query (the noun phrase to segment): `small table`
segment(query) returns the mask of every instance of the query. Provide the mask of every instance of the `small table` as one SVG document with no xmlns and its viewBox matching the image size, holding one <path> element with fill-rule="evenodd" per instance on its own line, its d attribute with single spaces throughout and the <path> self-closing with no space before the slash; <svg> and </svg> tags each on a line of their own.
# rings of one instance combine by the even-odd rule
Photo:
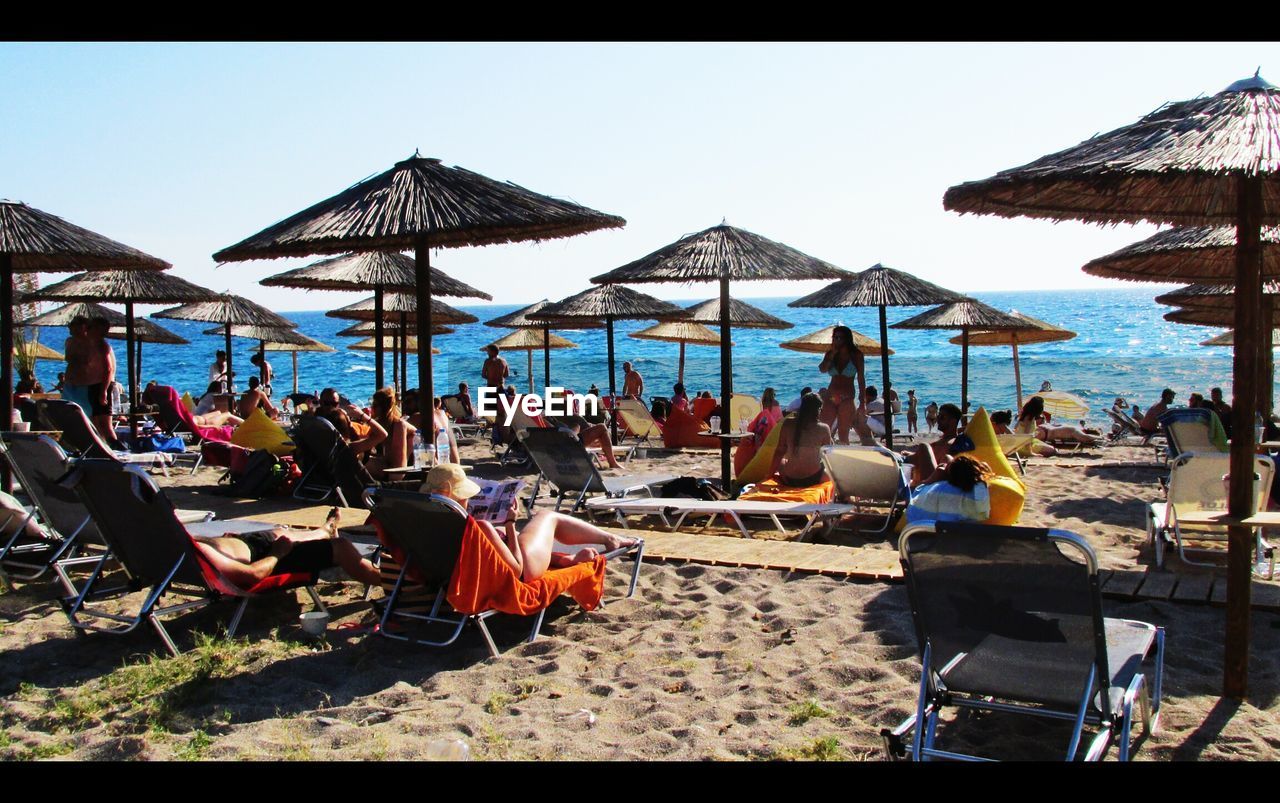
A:
<svg viewBox="0 0 1280 803">
<path fill-rule="evenodd" d="M 1176 517 L 1179 524 L 1261 527 L 1280 527 L 1280 511 L 1271 512 L 1265 511 L 1256 513 L 1244 519 L 1234 519 L 1225 511 L 1192 511 L 1185 513 L 1178 513 Z"/>
<path fill-rule="evenodd" d="M 711 433 L 712 436 L 728 441 L 734 441 L 743 439 L 749 437 L 753 437 L 753 433 L 747 432 L 731 432 L 727 433 Z"/>
</svg>

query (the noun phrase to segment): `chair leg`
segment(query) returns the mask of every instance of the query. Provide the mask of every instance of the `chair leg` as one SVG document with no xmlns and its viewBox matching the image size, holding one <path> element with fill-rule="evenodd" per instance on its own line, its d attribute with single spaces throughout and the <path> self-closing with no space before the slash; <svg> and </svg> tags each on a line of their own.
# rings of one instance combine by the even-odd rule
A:
<svg viewBox="0 0 1280 803">
<path fill-rule="evenodd" d="M 485 641 L 491 657 L 498 658 L 500 654 L 496 644 L 482 616 L 473 617 Z"/>
<path fill-rule="evenodd" d="M 542 623 L 544 621 L 546 609 L 544 608 L 537 613 L 537 614 L 526 643 L 533 643 L 538 637 Z"/>
<path fill-rule="evenodd" d="M 250 598 L 245 595 L 241 600 L 229 624 L 227 632 L 228 638 L 234 637 L 247 606 Z"/>
<path fill-rule="evenodd" d="M 629 598 L 633 598 L 637 587 L 640 570 L 643 560 L 644 546 L 644 542 L 642 539 L 637 546 L 634 557 L 635 565 L 633 569 L 627 596 Z"/>
</svg>

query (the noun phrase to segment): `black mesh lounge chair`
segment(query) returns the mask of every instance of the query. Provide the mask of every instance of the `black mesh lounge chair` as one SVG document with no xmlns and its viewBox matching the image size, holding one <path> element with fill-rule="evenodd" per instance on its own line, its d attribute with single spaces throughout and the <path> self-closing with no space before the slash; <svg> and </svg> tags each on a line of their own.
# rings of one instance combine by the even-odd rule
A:
<svg viewBox="0 0 1280 803">
<path fill-rule="evenodd" d="M 881 731 L 892 757 L 979 759 L 935 747 L 941 709 L 949 706 L 1034 715 L 1073 723 L 1065 757 L 1074 761 L 1087 724 L 1098 729 L 1083 757 L 1087 760 L 1101 760 L 1114 740 L 1119 742 L 1119 760 L 1128 760 L 1134 746 L 1129 737 L 1135 704 L 1140 705 L 1144 737 L 1155 729 L 1161 705 L 1164 629 L 1142 622 L 1103 618 L 1096 557 L 1082 537 L 1064 531 L 956 523 L 909 527 L 900 538 L 900 557 L 905 570 L 923 668 L 916 713 L 896 729 Z M 913 730 L 909 744 L 902 739 Z"/>
<path fill-rule="evenodd" d="M 541 481 L 545 479 L 556 498 L 555 510 L 559 510 L 566 497 L 575 498 L 571 513 L 582 510 L 589 495 L 598 493 L 611 497 L 622 497 L 635 493 L 645 496 L 653 496 L 653 488 L 674 480 L 676 476 L 669 474 L 656 474 L 603 477 L 596 468 L 589 453 L 580 441 L 566 432 L 555 429 L 525 429 L 520 435 L 521 441 L 541 473 L 534 484 L 529 501 L 530 506 L 536 501 Z"/>
<path fill-rule="evenodd" d="M 116 633 L 129 633 L 144 621 L 149 621 L 172 654 L 180 652 L 161 621 L 164 616 L 202 607 L 227 596 L 242 599 L 228 627 L 228 636 L 234 635 L 249 600 L 272 592 L 305 586 L 317 608 L 326 609 L 313 587 L 314 577 L 310 574 L 272 575 L 247 592 L 224 579 L 200 556 L 192 538 L 165 495 L 142 469 L 106 460 L 81 460 L 63 483 L 74 490 L 89 511 L 108 549 L 104 555 L 63 560 L 56 565 L 60 574 L 78 565 L 92 565 L 92 574 L 76 594 L 63 599 L 65 612 L 74 628 Z M 117 613 L 89 603 L 145 590 L 145 597 L 134 613 Z M 110 558 L 118 561 L 127 579 L 119 585 L 108 585 L 105 570 Z M 162 606 L 165 596 L 181 597 L 183 601 Z M 117 623 L 113 625 L 96 625 L 99 619 Z"/>
<path fill-rule="evenodd" d="M 162 468 L 167 475 L 167 467 L 175 461 L 171 454 L 158 452 L 136 453 L 114 450 L 106 443 L 77 403 L 59 399 L 42 399 L 37 402 L 38 417 L 48 429 L 62 432 L 60 444 L 78 458 L 109 459 L 124 463 L 129 463 Z"/>
<path fill-rule="evenodd" d="M 364 505 L 363 494 L 365 488 L 376 484 L 368 472 L 342 440 L 338 432 L 328 420 L 312 415 L 299 418 L 290 435 L 296 447 L 295 455 L 301 474 L 294 487 L 294 498 L 323 503 L 335 495 L 343 507 L 360 507 Z"/>
<path fill-rule="evenodd" d="M 38 578 L 58 560 L 72 555 L 85 543 L 102 542 L 87 510 L 73 491 L 60 485 L 59 481 L 71 468 L 71 461 L 58 444 L 48 436 L 43 434 L 4 432 L 0 444 L 0 452 L 31 504 L 31 510 L 0 549 L 0 573 L 12 579 L 33 580 Z M 32 520 L 38 521 L 46 537 L 36 540 L 26 534 L 26 523 Z"/>
<path fill-rule="evenodd" d="M 468 515 L 461 505 L 446 497 L 382 488 L 368 488 L 366 495 L 384 537 L 404 551 L 405 559 L 392 591 L 385 600 L 378 633 L 386 637 L 428 646 L 446 646 L 455 642 L 468 623 L 474 623 L 481 632 L 491 656 L 497 657 L 500 653 L 485 621 L 499 611 L 490 610 L 468 615 L 447 609 L 446 588 L 451 579 L 460 554 L 464 529 Z M 401 604 L 401 593 L 411 568 L 423 578 L 422 586 L 435 593 L 430 611 L 424 614 L 410 609 L 421 602 L 417 600 Z M 434 641 L 387 629 L 394 617 L 398 624 L 408 620 L 444 627 L 444 638 Z M 635 559 L 627 597 L 634 595 L 643 558 L 644 540 L 638 539 L 635 545 L 603 554 L 608 560 L 630 553 Z M 526 642 L 537 639 L 545 613 L 544 609 L 537 614 Z"/>
</svg>

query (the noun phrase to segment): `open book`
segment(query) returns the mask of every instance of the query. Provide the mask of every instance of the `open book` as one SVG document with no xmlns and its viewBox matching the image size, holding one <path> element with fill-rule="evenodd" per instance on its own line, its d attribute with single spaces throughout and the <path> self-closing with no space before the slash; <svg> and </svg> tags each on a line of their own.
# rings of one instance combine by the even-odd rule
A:
<svg viewBox="0 0 1280 803">
<path fill-rule="evenodd" d="M 471 478 L 481 488 L 480 492 L 468 500 L 468 512 L 478 520 L 484 520 L 496 523 L 506 521 L 507 511 L 513 500 L 527 484 L 523 479 L 495 481 L 478 478 Z"/>
</svg>

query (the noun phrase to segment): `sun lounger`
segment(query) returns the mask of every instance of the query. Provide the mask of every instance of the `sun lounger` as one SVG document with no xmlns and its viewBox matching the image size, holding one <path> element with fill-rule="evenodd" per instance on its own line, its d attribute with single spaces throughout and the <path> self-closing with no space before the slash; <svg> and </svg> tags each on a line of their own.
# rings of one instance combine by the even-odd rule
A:
<svg viewBox="0 0 1280 803">
<path fill-rule="evenodd" d="M 471 589 L 460 588 L 464 569 L 458 561 L 468 558 L 467 529 L 471 521 L 463 507 L 447 497 L 403 491 L 372 488 L 367 491 L 369 506 L 374 510 L 370 520 L 379 530 L 379 537 L 403 566 L 384 604 L 378 633 L 385 637 L 428 646 L 446 646 L 455 642 L 468 622 L 478 627 L 493 658 L 500 654 L 485 620 L 502 611 L 491 607 L 475 610 L 456 610 L 454 602 L 473 598 Z M 561 569 L 551 569 L 536 581 L 527 584 L 515 577 L 506 577 L 504 581 L 518 583 L 524 599 L 523 611 L 535 617 L 527 642 L 536 640 L 547 608 L 563 591 L 578 595 L 585 593 L 598 604 L 602 602 L 581 587 L 589 571 L 585 564 Z M 627 597 L 634 595 L 643 558 L 643 539 L 635 545 L 603 554 L 607 561 L 631 554 L 635 561 Z M 401 592 L 410 581 L 435 591 L 429 612 L 424 613 L 411 609 L 423 603 L 420 599 L 402 603 Z M 433 640 L 411 636 L 397 628 L 407 621 L 445 627 L 444 638 Z M 502 583 L 504 578 L 492 578 Z"/>
<path fill-rule="evenodd" d="M 1166 436 L 1168 456 L 1171 461 L 1185 452 L 1227 452 L 1227 440 L 1221 424 L 1214 412 L 1204 408 L 1176 408 L 1167 411 L 1159 417 L 1159 423 Z"/>
<path fill-rule="evenodd" d="M 1140 621 L 1104 618 L 1096 556 L 1083 537 L 1064 531 L 954 523 L 909 527 L 898 542 L 923 666 L 915 713 L 897 728 L 881 731 L 891 757 L 982 760 L 936 747 L 942 709 L 952 707 L 1044 717 L 1073 723 L 1064 758 L 1075 761 L 1088 724 L 1097 730 L 1084 753 L 1085 760 L 1101 760 L 1116 741 L 1120 760 L 1126 762 L 1142 740 L 1156 728 L 1162 700 L 1164 629 Z M 1144 734 L 1138 741 L 1130 740 L 1136 706 Z M 979 727 L 972 718 L 964 727 Z"/>
<path fill-rule="evenodd" d="M 520 435 L 521 440 L 540 472 L 532 488 L 529 504 L 533 504 L 536 500 L 541 482 L 546 481 L 556 498 L 555 510 L 559 510 L 567 496 L 574 499 L 573 512 L 581 511 L 590 493 L 613 497 L 639 494 L 652 497 L 653 489 L 676 478 L 670 474 L 655 474 L 605 477 L 600 474 L 583 445 L 567 432 L 549 429 L 528 429 Z"/>
<path fill-rule="evenodd" d="M 1149 504 L 1147 519 L 1147 536 L 1154 548 L 1156 565 L 1163 566 L 1167 541 L 1172 541 L 1182 561 L 1189 564 L 1207 566 L 1221 565 L 1208 561 L 1190 559 L 1186 552 L 1215 553 L 1225 557 L 1223 551 L 1186 546 L 1187 541 L 1224 544 L 1227 539 L 1227 527 L 1218 525 L 1183 525 L 1179 519 L 1193 513 L 1227 511 L 1227 484 L 1223 478 L 1230 476 L 1229 453 L 1211 452 L 1183 452 L 1172 461 L 1166 499 Z M 1275 471 L 1274 463 L 1269 456 L 1257 456 L 1254 461 L 1255 510 L 1266 510 Z M 1255 562 L 1261 563 L 1271 547 L 1263 538 L 1259 527 L 1255 544 Z M 1271 559 L 1270 575 L 1274 577 L 1274 555 Z"/>
<path fill-rule="evenodd" d="M 625 428 L 625 433 L 622 439 L 624 442 L 626 435 L 634 436 L 636 445 L 648 445 L 652 443 L 662 443 L 662 428 L 641 401 L 637 399 L 619 399 L 617 406 L 617 413 Z"/>
<path fill-rule="evenodd" d="M 316 416 L 305 416 L 298 420 L 290 434 L 296 448 L 294 455 L 301 473 L 294 486 L 293 497 L 314 502 L 324 502 L 336 496 L 343 507 L 358 507 L 363 505 L 364 489 L 376 483 L 344 442 L 329 420 Z"/>
<path fill-rule="evenodd" d="M 887 532 L 897 510 L 904 510 L 911 500 L 910 469 L 897 454 L 880 446 L 824 446 L 822 450 L 822 460 L 828 474 L 835 484 L 837 498 L 853 503 L 858 511 L 868 503 L 888 507 L 884 523 L 878 530 L 870 532 Z"/>
<path fill-rule="evenodd" d="M 78 405 L 73 402 L 57 399 L 45 399 L 37 402 L 38 415 L 48 429 L 62 432 L 60 442 L 63 447 L 73 451 L 77 457 L 113 459 L 119 462 L 159 468 L 167 474 L 167 467 L 175 463 L 173 454 L 157 452 L 135 453 L 111 449 Z"/>
<path fill-rule="evenodd" d="M 461 401 L 455 396 L 445 396 L 443 400 L 445 411 L 450 416 L 455 438 L 458 443 L 463 445 L 476 442 L 486 427 L 485 423 L 464 421 L 467 417 Z"/>
<path fill-rule="evenodd" d="M 672 532 L 679 531 L 689 517 L 709 517 L 702 529 L 707 529 L 720 515 L 729 518 L 738 528 L 744 538 L 753 538 L 744 521 L 744 517 L 766 517 L 772 522 L 779 534 L 790 535 L 781 522 L 781 518 L 797 518 L 804 519 L 797 540 L 804 540 L 816 525 L 829 523 L 856 510 L 854 505 L 838 503 L 816 504 L 781 502 L 725 500 L 715 501 L 683 498 L 609 497 L 596 497 L 585 502 L 585 510 L 594 517 L 610 513 L 624 529 L 628 526 L 626 516 L 656 515 Z"/>
<path fill-rule="evenodd" d="M 98 458 L 80 461 L 63 483 L 74 489 L 93 519 L 108 549 L 104 555 L 60 560 L 55 566 L 66 587 L 74 589 L 69 570 L 81 567 L 91 567 L 91 576 L 76 593 L 64 599 L 64 610 L 72 625 L 81 630 L 116 633 L 131 632 L 144 622 L 149 622 L 172 654 L 180 653 L 161 618 L 205 606 L 227 596 L 242 599 L 228 626 L 228 635 L 234 635 L 249 600 L 270 593 L 304 586 L 319 610 L 325 607 L 311 585 L 316 579 L 309 574 L 269 576 L 250 591 L 243 591 L 221 576 L 201 555 L 165 494 L 142 469 Z M 92 603 L 145 590 L 145 596 L 134 612 L 118 613 Z M 106 569 L 110 560 L 117 560 L 128 579 L 123 584 L 108 585 Z M 186 598 L 174 604 L 160 605 L 165 596 Z M 99 625 L 102 620 L 117 624 Z"/>
<path fill-rule="evenodd" d="M 1109 439 L 1115 441 L 1127 436 L 1134 436 L 1141 439 L 1141 445 L 1147 445 L 1155 433 L 1143 432 L 1139 423 L 1126 413 L 1114 408 L 1109 408 L 1103 411 L 1113 422 L 1115 430 Z"/>
<path fill-rule="evenodd" d="M 1026 461 L 1021 453 L 1035 441 L 1035 435 L 1020 433 L 1012 433 L 995 435 L 1005 457 L 1013 459 L 1018 467 L 1020 473 L 1025 474 Z"/>
</svg>

